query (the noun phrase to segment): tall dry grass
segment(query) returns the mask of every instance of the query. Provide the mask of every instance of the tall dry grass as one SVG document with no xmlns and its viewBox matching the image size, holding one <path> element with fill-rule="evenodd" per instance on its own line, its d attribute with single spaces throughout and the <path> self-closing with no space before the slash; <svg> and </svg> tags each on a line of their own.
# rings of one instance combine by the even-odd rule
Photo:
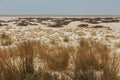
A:
<svg viewBox="0 0 120 80">
<path fill-rule="evenodd" d="M 73 46 L 69 46 L 66 48 L 64 48 L 60 46 L 57 44 L 53 46 L 49 46 L 48 44 L 43 43 L 40 41 L 29 41 L 18 44 L 14 47 L 9 46 L 8 48 L 0 48 L 0 80 L 119 80 L 119 75 L 118 77 L 120 62 L 120 57 L 113 55 L 111 58 L 110 53 L 111 49 L 110 49 L 98 42 L 92 41 L 94 40 L 85 39 L 81 39 L 80 44 L 77 48 L 71 47 Z M 37 70 L 36 67 L 36 66 L 41 65 L 44 67 L 39 66 Z M 71 68 L 70 67 L 69 69 L 70 65 L 72 65 Z"/>
<path fill-rule="evenodd" d="M 72 53 L 74 62 L 75 62 L 75 66 L 74 75 L 72 78 L 72 80 L 119 80 L 119 77 L 117 76 L 119 72 L 120 66 L 120 57 L 116 56 L 117 55 L 110 56 L 110 52 L 111 50 L 104 45 L 101 44 L 92 40 L 88 40 L 82 39 L 80 42 L 80 46 L 79 46 L 77 51 L 76 54 Z"/>
<path fill-rule="evenodd" d="M 5 46 L 11 45 L 12 44 L 12 40 L 10 36 L 4 32 L 4 34 L 3 32 L 0 36 L 1 41 L 0 39 L 0 45 Z"/>
</svg>

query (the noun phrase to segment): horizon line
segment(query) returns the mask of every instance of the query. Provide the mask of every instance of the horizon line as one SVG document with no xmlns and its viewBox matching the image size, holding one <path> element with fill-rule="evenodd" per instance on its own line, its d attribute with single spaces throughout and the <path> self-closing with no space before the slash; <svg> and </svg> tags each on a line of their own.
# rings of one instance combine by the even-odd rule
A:
<svg viewBox="0 0 120 80">
<path fill-rule="evenodd" d="M 0 14 L 0 17 L 5 17 L 3 16 L 8 17 L 12 17 L 23 16 L 21 17 L 27 16 L 25 17 L 30 16 L 37 16 L 35 17 L 39 16 L 43 17 L 41 16 L 52 17 L 63 17 L 61 16 L 65 17 L 63 16 L 70 17 L 68 16 L 73 17 L 71 16 L 76 17 L 78 16 L 79 18 L 80 16 L 87 17 L 85 16 L 91 17 L 95 17 L 93 16 L 99 17 L 104 16 L 102 17 L 106 16 L 111 17 L 113 16 L 120 17 L 120 14 L 115 15 L 117 14 L 107 14 L 109 15 L 105 14 L 79 14 L 81 15 L 77 14 Z"/>
</svg>

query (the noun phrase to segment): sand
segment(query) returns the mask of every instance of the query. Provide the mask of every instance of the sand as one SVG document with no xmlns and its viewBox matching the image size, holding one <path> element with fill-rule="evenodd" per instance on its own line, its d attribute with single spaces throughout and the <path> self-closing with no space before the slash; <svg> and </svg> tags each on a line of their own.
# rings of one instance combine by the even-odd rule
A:
<svg viewBox="0 0 120 80">
<path fill-rule="evenodd" d="M 91 38 L 97 41 L 99 41 L 114 48 L 114 45 L 120 43 L 120 22 L 108 23 L 91 24 L 89 23 L 78 21 L 72 21 L 68 24 L 63 26 L 64 27 L 49 27 L 48 23 L 49 24 L 53 24 L 54 23 L 50 20 L 46 21 L 46 24 L 39 23 L 35 21 L 36 22 L 31 22 L 37 24 L 37 25 L 20 26 L 19 25 L 18 27 L 15 21 L 4 23 L 9 25 L 7 26 L 1 26 L 0 28 L 0 32 L 1 36 L 4 32 L 7 34 L 11 37 L 13 43 L 11 44 L 14 44 L 20 41 L 36 39 L 40 39 L 45 42 L 48 43 L 50 43 L 51 40 L 55 40 L 57 42 L 61 42 L 61 44 L 64 44 L 64 38 L 68 37 L 69 41 L 68 44 L 77 45 L 80 38 Z M 16 20 L 20 17 L 0 17 L 0 20 L 4 20 L 7 21 L 12 20 Z M 96 25 L 101 25 L 106 27 L 110 27 L 111 29 L 112 30 L 108 30 L 107 28 L 90 28 Z M 89 28 L 82 28 L 76 27 L 81 24 L 88 24 L 89 26 Z M 55 19 L 63 19 L 58 17 Z"/>
</svg>

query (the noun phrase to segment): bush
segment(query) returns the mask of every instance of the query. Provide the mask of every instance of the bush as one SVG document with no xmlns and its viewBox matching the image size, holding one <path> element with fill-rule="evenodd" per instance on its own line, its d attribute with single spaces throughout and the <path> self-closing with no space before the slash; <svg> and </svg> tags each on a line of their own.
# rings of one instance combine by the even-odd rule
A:
<svg viewBox="0 0 120 80">
<path fill-rule="evenodd" d="M 69 37 L 65 36 L 63 40 L 65 42 L 69 42 Z"/>
<path fill-rule="evenodd" d="M 82 24 L 78 25 L 78 27 L 88 28 L 89 25 L 87 24 Z"/>
<path fill-rule="evenodd" d="M 1 22 L 0 25 L 1 26 L 3 26 Z"/>
<path fill-rule="evenodd" d="M 3 46 L 7 46 L 12 44 L 12 41 L 9 35 L 8 35 L 4 32 L 1 36 L 1 45 Z"/>
<path fill-rule="evenodd" d="M 96 26 L 91 27 L 93 28 L 104 28 L 104 26 L 100 25 L 96 25 Z"/>
<path fill-rule="evenodd" d="M 24 20 L 23 20 L 19 22 L 18 21 L 17 26 L 28 26 L 28 22 Z"/>
</svg>

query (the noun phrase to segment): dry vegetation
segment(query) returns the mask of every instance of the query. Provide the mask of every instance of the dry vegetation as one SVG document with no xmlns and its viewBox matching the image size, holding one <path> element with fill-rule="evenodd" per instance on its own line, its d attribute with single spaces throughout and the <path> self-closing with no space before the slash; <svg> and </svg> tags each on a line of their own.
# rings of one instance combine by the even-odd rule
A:
<svg viewBox="0 0 120 80">
<path fill-rule="evenodd" d="M 88 28 L 89 25 L 87 24 L 82 24 L 78 25 L 78 27 Z"/>
<path fill-rule="evenodd" d="M 49 18 L 19 18 L 11 20 L 6 21 L 2 20 L 0 20 L 0 70 L 0 80 L 120 80 L 120 41 L 119 43 L 120 37 L 120 32 L 114 31 L 110 29 L 111 28 L 105 26 L 99 25 L 97 24 L 102 23 L 119 22 L 119 18 L 51 18 L 47 17 Z M 80 23 L 74 27 L 75 23 L 77 22 L 82 22 L 84 23 Z M 92 24 L 96 24 L 93 27 Z"/>
<path fill-rule="evenodd" d="M 0 45 L 3 46 L 7 46 L 12 44 L 12 41 L 9 35 L 4 32 L 1 34 L 0 40 L 1 38 Z"/>
<path fill-rule="evenodd" d="M 111 58 L 110 53 L 110 49 L 98 42 L 88 39 L 81 39 L 77 48 L 75 48 L 71 46 L 64 48 L 55 44 L 54 46 L 50 46 L 47 44 L 43 43 L 40 41 L 29 41 L 21 43 L 18 44 L 14 47 L 9 46 L 8 48 L 1 48 L 0 51 L 0 80 L 118 80 L 120 79 L 118 75 L 119 71 L 120 61 L 119 63 L 120 59 L 118 56 L 114 55 Z"/>
</svg>

